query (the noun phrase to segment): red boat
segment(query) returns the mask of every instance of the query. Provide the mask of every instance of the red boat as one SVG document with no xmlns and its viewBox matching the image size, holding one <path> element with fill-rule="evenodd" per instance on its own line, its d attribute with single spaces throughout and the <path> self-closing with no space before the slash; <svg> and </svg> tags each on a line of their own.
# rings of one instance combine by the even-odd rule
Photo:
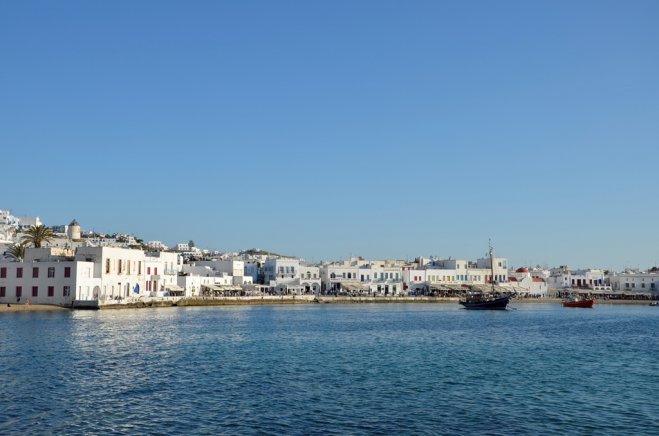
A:
<svg viewBox="0 0 659 436">
<path fill-rule="evenodd" d="M 592 308 L 595 301 L 594 299 L 585 299 L 585 300 L 574 298 L 570 298 L 567 300 L 563 301 L 563 307 L 571 307 L 588 308 Z"/>
</svg>

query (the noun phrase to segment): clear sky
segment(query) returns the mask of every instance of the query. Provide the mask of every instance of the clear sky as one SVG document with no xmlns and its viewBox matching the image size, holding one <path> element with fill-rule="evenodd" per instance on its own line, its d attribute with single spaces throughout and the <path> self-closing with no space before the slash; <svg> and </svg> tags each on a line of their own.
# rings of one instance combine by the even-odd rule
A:
<svg viewBox="0 0 659 436">
<path fill-rule="evenodd" d="M 508 257 L 513 265 L 556 265 L 647 268 L 659 262 L 659 3 L 655 1 L 170 1 L 4 1 L 0 2 L 0 207 L 21 216 L 39 216 L 48 225 L 65 224 L 75 217 L 85 230 L 128 233 L 171 244 L 193 240 L 200 246 L 223 251 L 257 247 L 319 261 L 358 255 L 373 258 L 404 258 L 427 255 L 475 258 L 484 254 L 491 237 L 497 254 Z"/>
</svg>

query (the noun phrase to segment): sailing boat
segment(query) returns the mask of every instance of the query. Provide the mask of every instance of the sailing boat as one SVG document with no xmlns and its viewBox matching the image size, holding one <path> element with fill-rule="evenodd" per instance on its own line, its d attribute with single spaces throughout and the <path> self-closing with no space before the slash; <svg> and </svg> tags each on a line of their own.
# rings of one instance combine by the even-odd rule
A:
<svg viewBox="0 0 659 436">
<path fill-rule="evenodd" d="M 501 295 L 495 291 L 494 282 L 493 249 L 490 240 L 489 245 L 489 253 L 491 268 L 491 282 L 492 286 L 491 293 L 469 291 L 467 294 L 465 299 L 459 302 L 465 309 L 476 310 L 505 310 L 510 300 L 510 295 Z"/>
</svg>

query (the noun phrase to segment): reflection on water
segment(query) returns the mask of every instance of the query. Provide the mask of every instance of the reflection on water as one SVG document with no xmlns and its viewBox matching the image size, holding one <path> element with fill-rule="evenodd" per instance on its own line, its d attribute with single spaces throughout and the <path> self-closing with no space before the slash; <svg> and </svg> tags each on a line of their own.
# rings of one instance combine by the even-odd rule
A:
<svg viewBox="0 0 659 436">
<path fill-rule="evenodd" d="M 655 431 L 658 423 L 655 413 L 659 343 L 654 334 L 659 324 L 659 311 L 655 308 L 624 306 L 600 306 L 592 310 L 563 309 L 558 305 L 518 305 L 518 310 L 502 312 L 477 312 L 461 310 L 455 305 L 392 304 L 388 305 L 358 305 L 260 306 L 3 314 L 0 335 L 0 434 L 46 433 L 331 433 L 558 433 L 573 432 L 634 433 Z"/>
</svg>

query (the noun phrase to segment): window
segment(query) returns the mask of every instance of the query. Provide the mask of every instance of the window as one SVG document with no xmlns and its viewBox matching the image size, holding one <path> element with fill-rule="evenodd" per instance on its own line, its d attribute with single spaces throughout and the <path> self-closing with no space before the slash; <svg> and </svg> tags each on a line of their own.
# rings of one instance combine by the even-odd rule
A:
<svg viewBox="0 0 659 436">
<path fill-rule="evenodd" d="M 23 269 L 22 267 L 18 267 L 16 270 L 16 277 L 18 278 L 22 278 L 23 276 Z"/>
<path fill-rule="evenodd" d="M 151 273 L 151 268 L 149 267 L 147 267 L 146 272 L 147 270 L 147 275 L 150 275 Z"/>
<path fill-rule="evenodd" d="M 6 293 L 6 289 L 3 285 L 3 287 L 0 287 L 0 297 L 5 297 Z"/>
<path fill-rule="evenodd" d="M 117 261 L 117 268 L 118 274 L 121 274 L 122 272 L 122 262 L 119 258 Z"/>
<path fill-rule="evenodd" d="M 48 267 L 47 274 L 48 278 L 54 278 L 55 276 L 55 268 L 53 267 Z"/>
<path fill-rule="evenodd" d="M 53 297 L 54 295 L 54 286 L 48 286 L 48 297 Z"/>
<path fill-rule="evenodd" d="M 6 278 L 7 270 L 7 268 L 6 267 L 2 267 L 1 269 L 0 267 L 0 278 Z"/>
<path fill-rule="evenodd" d="M 66 297 L 70 296 L 70 286 L 64 286 L 63 289 L 63 296 Z"/>
<path fill-rule="evenodd" d="M 39 268 L 37 267 L 33 267 L 32 276 L 34 278 L 38 278 L 39 276 Z"/>
<path fill-rule="evenodd" d="M 154 275 L 158 275 L 158 268 L 156 267 L 154 267 Z"/>
<path fill-rule="evenodd" d="M 17 286 L 16 289 L 16 297 L 20 298 L 22 295 L 22 288 L 21 286 Z"/>
<path fill-rule="evenodd" d="M 32 297 L 38 297 L 38 288 L 37 286 L 33 286 L 32 289 Z"/>
<path fill-rule="evenodd" d="M 64 277 L 70 277 L 71 271 L 71 267 L 65 267 L 64 270 Z"/>
<path fill-rule="evenodd" d="M 141 275 L 142 273 L 142 262 L 140 261 L 138 261 L 138 275 Z"/>
<path fill-rule="evenodd" d="M 111 263 L 110 259 L 106 259 L 106 269 L 105 267 L 106 271 L 105 271 L 108 275 L 110 272 L 111 267 Z"/>
</svg>

